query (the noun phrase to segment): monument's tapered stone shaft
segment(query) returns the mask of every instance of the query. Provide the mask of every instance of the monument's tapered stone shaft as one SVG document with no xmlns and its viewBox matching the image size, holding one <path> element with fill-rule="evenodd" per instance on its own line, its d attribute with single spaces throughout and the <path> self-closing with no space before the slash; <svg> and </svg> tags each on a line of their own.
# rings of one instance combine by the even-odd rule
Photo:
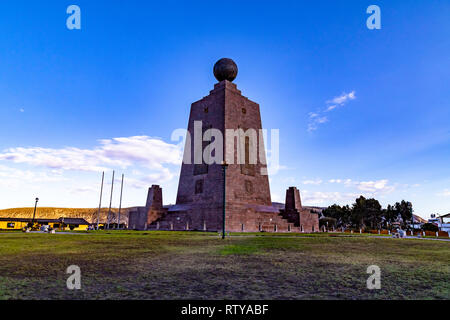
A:
<svg viewBox="0 0 450 320">
<path fill-rule="evenodd" d="M 156 185 L 149 190 L 149 200 L 146 207 L 137 209 L 130 216 L 130 223 L 132 228 L 140 229 L 144 228 L 167 230 L 199 230 L 218 231 L 222 229 L 224 204 L 226 209 L 226 230 L 233 232 L 241 231 L 254 232 L 260 231 L 281 232 L 318 231 L 318 216 L 302 206 L 299 191 L 295 188 L 290 188 L 287 193 L 286 207 L 272 204 L 266 165 L 265 148 L 261 130 L 262 126 L 259 105 L 243 96 L 233 81 L 237 75 L 238 70 L 236 64 L 230 59 L 220 59 L 214 67 L 214 75 L 219 81 L 209 95 L 192 104 L 188 125 L 190 139 L 186 140 L 185 155 L 180 174 L 176 205 L 162 207 L 162 190 Z M 217 139 L 212 129 L 220 133 L 223 146 L 211 153 L 211 145 Z M 224 202 L 224 176 L 222 167 L 223 159 L 228 163 L 225 182 L 226 197 Z M 217 157 L 220 150 L 223 157 Z"/>
<path fill-rule="evenodd" d="M 266 173 L 265 159 L 259 159 L 258 155 L 255 163 L 251 164 L 249 155 L 244 158 L 245 163 L 238 164 L 238 149 L 241 145 L 238 139 L 233 136 L 233 148 L 227 148 L 230 144 L 225 130 L 232 130 L 237 133 L 240 128 L 245 132 L 249 129 L 253 129 L 256 134 L 254 142 L 258 143 L 260 132 L 262 128 L 259 105 L 242 96 L 236 85 L 227 80 L 223 80 L 215 86 L 208 96 L 194 103 L 191 108 L 188 130 L 191 136 L 191 141 L 186 144 L 185 149 L 191 156 L 191 164 L 182 164 L 177 199 L 177 206 L 190 212 L 189 216 L 192 220 L 192 225 L 203 225 L 204 221 L 209 228 L 219 230 L 222 220 L 221 215 L 223 204 L 223 173 L 220 162 L 211 165 L 203 164 L 194 164 L 195 135 L 194 128 L 194 121 L 202 123 L 202 133 L 211 128 L 218 129 L 222 133 L 224 154 L 229 153 L 234 155 L 234 159 L 227 169 L 226 186 L 227 230 L 243 230 L 253 218 L 249 212 L 259 206 L 266 210 L 273 211 L 270 193 L 268 176 L 260 172 Z M 250 151 L 250 137 L 248 137 L 243 144 L 245 150 L 239 150 L 248 155 Z M 204 141 L 204 147 L 211 143 Z M 259 147 L 264 150 L 263 142 Z"/>
</svg>

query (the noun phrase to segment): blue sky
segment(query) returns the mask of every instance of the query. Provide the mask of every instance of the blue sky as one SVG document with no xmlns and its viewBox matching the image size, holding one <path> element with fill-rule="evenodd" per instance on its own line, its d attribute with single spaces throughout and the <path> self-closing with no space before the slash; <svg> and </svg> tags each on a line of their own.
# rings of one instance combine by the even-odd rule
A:
<svg viewBox="0 0 450 320">
<path fill-rule="evenodd" d="M 450 209 L 450 9 L 448 1 L 235 1 L 220 2 L 206 1 L 27 1 L 1 2 L 0 16 L 0 208 L 31 206 L 35 196 L 40 196 L 42 206 L 97 207 L 101 171 L 107 168 L 106 179 L 111 179 L 111 170 L 115 169 L 118 177 L 125 172 L 124 206 L 144 205 L 147 187 L 154 183 L 162 184 L 165 204 L 175 202 L 181 147 L 169 138 L 175 129 L 186 127 L 191 103 L 208 94 L 215 82 L 211 68 L 220 57 L 235 59 L 240 73 L 235 82 L 244 95 L 260 104 L 264 128 L 280 130 L 280 163 L 283 169 L 270 177 L 273 201 L 282 201 L 285 191 L 290 185 L 300 187 L 305 204 L 325 206 L 335 203 L 350 204 L 359 194 L 376 197 L 384 205 L 405 199 L 413 202 L 416 214 L 426 217 L 431 213 L 449 213 Z M 370 30 L 366 27 L 367 7 L 375 3 L 381 8 L 382 30 Z M 66 8 L 74 3 L 81 8 L 81 30 L 68 30 Z M 108 206 L 109 190 L 104 196 L 103 205 Z M 114 195 L 114 206 L 118 205 L 118 191 Z"/>
</svg>

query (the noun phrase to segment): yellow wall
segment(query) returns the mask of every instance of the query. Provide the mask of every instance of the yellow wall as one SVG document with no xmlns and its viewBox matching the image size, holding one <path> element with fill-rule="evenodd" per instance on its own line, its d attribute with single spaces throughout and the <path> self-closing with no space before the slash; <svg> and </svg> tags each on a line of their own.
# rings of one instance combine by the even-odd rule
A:
<svg viewBox="0 0 450 320">
<path fill-rule="evenodd" d="M 73 231 L 86 231 L 88 229 L 88 225 L 79 225 L 78 227 L 73 229 Z M 72 230 L 68 227 L 66 227 L 66 230 Z"/>
<path fill-rule="evenodd" d="M 79 225 L 79 226 L 73 229 L 73 231 L 85 231 L 88 229 L 88 225 Z M 72 231 L 70 228 L 70 225 L 65 225 L 64 228 L 65 231 Z M 49 225 L 54 228 L 54 223 L 50 223 Z M 56 229 L 61 230 L 62 224 L 59 224 L 60 225 L 59 228 Z M 57 224 L 59 223 L 55 223 Z"/>
<path fill-rule="evenodd" d="M 0 221 L 0 230 L 20 230 L 26 227 L 28 224 L 27 222 L 13 221 Z M 73 229 L 73 231 L 84 231 L 88 229 L 88 225 L 79 225 L 79 226 Z M 53 228 L 55 228 L 54 226 L 55 224 L 57 225 L 59 224 L 59 228 L 56 228 L 59 231 L 62 224 L 61 223 L 50 223 L 48 225 Z M 64 230 L 69 231 L 71 230 L 70 225 L 68 226 L 66 225 L 64 229 Z M 15 227 L 11 228 L 8 228 L 8 223 L 13 223 Z M 41 224 L 35 223 L 35 227 L 39 228 L 43 225 Z"/>
<path fill-rule="evenodd" d="M 28 223 L 27 222 L 9 221 L 11 222 L 5 221 L 0 221 L 0 229 L 3 230 L 19 230 L 27 226 Z M 10 223 L 14 223 L 14 228 L 8 228 L 8 224 Z"/>
</svg>

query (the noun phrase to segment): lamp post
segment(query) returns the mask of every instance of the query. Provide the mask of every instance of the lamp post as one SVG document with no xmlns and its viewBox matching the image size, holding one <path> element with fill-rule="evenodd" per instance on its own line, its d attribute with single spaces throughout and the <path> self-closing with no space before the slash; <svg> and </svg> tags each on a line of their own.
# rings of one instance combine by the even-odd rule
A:
<svg viewBox="0 0 450 320">
<path fill-rule="evenodd" d="M 118 214 L 117 223 L 117 229 L 120 229 L 120 219 L 122 203 L 123 186 L 124 180 L 124 174 L 122 174 L 121 190 L 120 195 L 120 201 Z"/>
<path fill-rule="evenodd" d="M 228 166 L 228 165 L 225 160 L 222 164 L 223 174 L 223 216 L 222 235 L 222 239 L 225 239 L 226 225 L 226 170 Z"/>
<path fill-rule="evenodd" d="M 35 201 L 35 205 L 33 214 L 32 223 L 32 228 L 34 225 L 35 216 L 37 208 L 37 204 L 39 200 L 39 198 L 36 198 Z"/>
</svg>

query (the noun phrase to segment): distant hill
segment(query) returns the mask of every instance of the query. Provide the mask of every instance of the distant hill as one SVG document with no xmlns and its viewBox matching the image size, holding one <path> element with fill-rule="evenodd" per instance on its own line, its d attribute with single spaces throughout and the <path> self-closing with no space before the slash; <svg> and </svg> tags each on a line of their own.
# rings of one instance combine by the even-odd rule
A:
<svg viewBox="0 0 450 320">
<path fill-rule="evenodd" d="M 43 218 L 52 219 L 57 219 L 61 217 L 70 218 L 82 218 L 91 223 L 95 223 L 97 220 L 98 208 L 55 208 L 37 207 L 36 218 L 45 219 Z M 10 209 L 0 210 L 0 218 L 32 218 L 33 214 L 34 208 L 14 208 Z M 121 213 L 121 223 L 128 223 L 128 213 L 135 208 L 122 208 Z M 107 223 L 108 208 L 102 208 L 100 214 L 100 223 Z M 111 210 L 110 223 L 117 221 L 118 208 L 112 208 Z"/>
</svg>

